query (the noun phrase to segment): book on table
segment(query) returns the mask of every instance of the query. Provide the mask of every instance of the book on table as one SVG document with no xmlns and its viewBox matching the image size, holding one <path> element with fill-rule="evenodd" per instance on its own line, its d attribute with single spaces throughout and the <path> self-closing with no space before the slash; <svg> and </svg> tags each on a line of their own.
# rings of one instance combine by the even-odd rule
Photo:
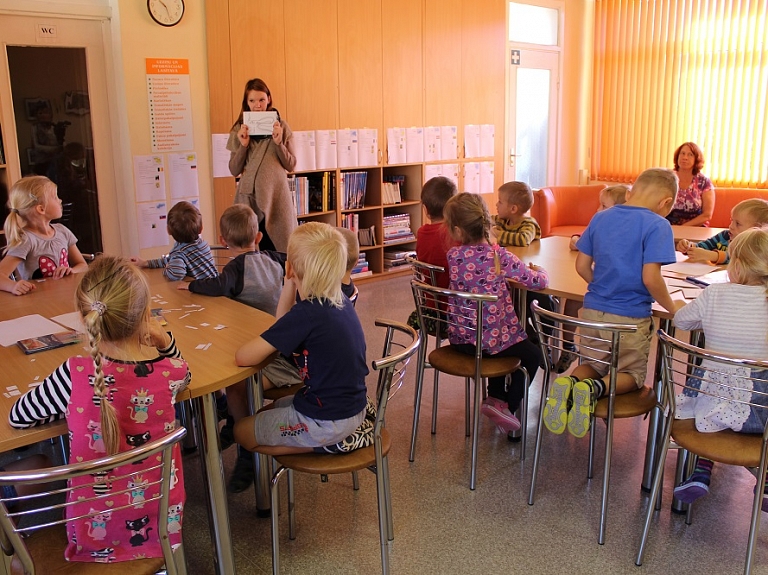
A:
<svg viewBox="0 0 768 575">
<path fill-rule="evenodd" d="M 76 343 L 80 341 L 80 334 L 73 330 L 61 332 L 37 337 L 27 338 L 18 341 L 17 345 L 23 350 L 25 354 L 30 354 L 57 348 Z"/>
</svg>

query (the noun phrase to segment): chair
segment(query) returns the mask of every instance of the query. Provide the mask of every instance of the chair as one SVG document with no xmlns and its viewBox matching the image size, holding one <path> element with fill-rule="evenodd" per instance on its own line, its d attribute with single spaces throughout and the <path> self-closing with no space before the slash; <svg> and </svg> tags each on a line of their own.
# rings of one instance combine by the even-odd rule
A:
<svg viewBox="0 0 768 575">
<path fill-rule="evenodd" d="M 216 245 L 209 246 L 218 272 L 221 273 L 224 267 L 233 259 L 234 259 L 230 252 L 228 247 Z"/>
<path fill-rule="evenodd" d="M 531 307 L 535 327 L 544 356 L 550 353 L 552 357 L 564 352 L 565 334 L 575 335 L 578 327 L 596 329 L 610 333 L 610 339 L 582 336 L 576 337 L 578 347 L 575 353 L 579 361 L 586 359 L 591 348 L 598 343 L 610 344 L 611 354 L 607 360 L 598 362 L 608 367 L 609 379 L 608 395 L 598 400 L 590 422 L 588 469 L 587 477 L 591 479 L 593 475 L 595 436 L 595 423 L 599 418 L 606 421 L 605 453 L 598 543 L 602 545 L 605 541 L 607 514 L 607 504 L 610 474 L 614 419 L 633 417 L 648 413 L 658 405 L 655 393 L 651 388 L 644 386 L 639 390 L 624 394 L 616 395 L 616 382 L 619 353 L 620 334 L 636 332 L 637 325 L 604 323 L 583 320 L 542 309 L 535 300 Z M 528 504 L 533 505 L 544 431 L 543 418 L 544 407 L 552 380 L 550 363 L 545 361 L 544 377 L 542 386 L 533 469 Z M 550 325 L 543 324 L 545 319 L 551 321 Z"/>
<path fill-rule="evenodd" d="M 429 347 L 429 336 L 436 337 L 441 336 L 435 346 L 439 346 L 444 334 L 439 334 L 428 328 L 422 332 L 421 336 L 423 344 L 417 359 L 417 370 L 414 402 L 419 405 L 423 378 L 424 370 L 432 367 L 426 360 L 426 351 Z M 437 286 L 437 274 L 446 272 L 442 266 L 438 266 L 410 257 L 406 259 L 412 267 L 412 279 L 431 286 Z M 438 385 L 439 371 L 435 370 L 433 386 L 433 407 L 431 433 L 436 434 Z M 415 435 L 417 427 L 417 422 L 415 418 L 409 456 L 409 461 L 413 462 L 415 458 Z M 469 411 L 469 392 L 467 391 L 466 402 Z"/>
<path fill-rule="evenodd" d="M 716 400 L 731 401 L 754 410 L 768 410 L 768 360 L 745 359 L 705 350 L 680 341 L 659 329 L 658 334 L 662 366 L 662 442 L 659 456 L 655 463 L 653 484 L 639 549 L 635 565 L 641 565 L 654 512 L 658 508 L 664 465 L 671 438 L 678 447 L 689 451 L 696 456 L 702 456 L 717 462 L 757 469 L 758 486 L 754 494 L 744 573 L 748 575 L 752 569 L 754 549 L 757 541 L 763 498 L 763 483 L 768 465 L 768 425 L 759 434 L 745 434 L 727 430 L 711 433 L 697 432 L 694 419 L 675 419 L 678 408 L 675 395 L 685 389 L 697 391 Z M 686 523 L 690 524 L 690 508 Z"/>
<path fill-rule="evenodd" d="M 159 493 L 128 505 L 114 506 L 115 495 L 130 494 L 128 489 L 93 496 L 89 501 L 99 514 L 158 501 L 160 518 L 168 517 L 168 502 L 172 469 L 172 447 L 184 437 L 186 430 L 182 427 L 162 438 L 132 450 L 90 461 L 38 470 L 0 473 L 0 485 L 52 485 L 48 491 L 10 498 L 0 498 L 0 542 L 5 555 L 12 556 L 9 574 L 13 575 L 24 573 L 32 575 L 54 573 L 61 575 L 128 575 L 153 574 L 165 567 L 169 575 L 186 575 L 186 567 L 183 546 L 173 552 L 168 536 L 168 521 L 157 521 L 164 557 L 114 563 L 97 563 L 67 562 L 64 557 L 67 538 L 65 527 L 64 511 L 75 502 L 67 502 L 67 495 L 72 489 L 62 486 L 61 482 L 75 477 L 105 472 L 155 456 L 159 459 L 153 467 L 141 469 L 142 474 L 149 469 L 162 469 L 161 479 L 146 486 L 159 485 Z"/>
<path fill-rule="evenodd" d="M 518 357 L 489 358 L 482 355 L 482 330 L 475 330 L 476 353 L 471 355 L 458 351 L 454 345 L 441 345 L 441 339 L 437 337 L 437 347 L 425 358 L 427 346 L 422 346 L 418 365 L 425 365 L 426 358 L 435 371 L 464 378 L 468 398 L 471 379 L 475 382 L 472 432 L 470 432 L 470 411 L 469 400 L 465 405 L 465 415 L 466 437 L 472 436 L 470 489 L 474 490 L 476 485 L 478 437 L 481 399 L 485 378 L 504 376 L 512 373 L 519 369 L 523 370 L 525 377 L 521 424 L 523 436 L 520 458 L 524 459 L 525 453 L 529 378 Z M 498 300 L 498 296 L 487 294 L 475 294 L 433 287 L 412 279 L 411 283 L 423 340 L 427 337 L 427 319 L 433 322 L 438 333 L 461 320 L 465 325 L 482 325 L 484 304 Z M 410 453 L 414 453 L 419 417 L 422 382 L 418 378 Z M 444 312 L 449 298 L 457 303 L 455 316 L 450 317 Z M 437 393 L 434 394 L 433 425 L 436 414 Z"/>
<path fill-rule="evenodd" d="M 353 488 L 358 489 L 355 472 L 364 469 L 370 469 L 376 476 L 382 568 L 382 574 L 389 574 L 389 542 L 394 539 L 388 464 L 387 456 L 391 446 L 390 435 L 384 424 L 388 401 L 403 384 L 407 364 L 419 347 L 420 341 L 418 333 L 411 327 L 393 321 L 377 319 L 374 325 L 386 328 L 383 358 L 372 362 L 373 369 L 379 372 L 377 391 L 377 413 L 374 425 L 374 445 L 342 454 L 312 453 L 274 456 L 278 467 L 271 480 L 271 522 L 273 573 L 277 575 L 279 571 L 278 488 L 281 476 L 287 472 L 288 485 L 289 539 L 295 539 L 295 517 L 293 472 L 298 471 L 322 476 L 352 472 L 355 480 Z M 394 339 L 398 332 L 407 341 L 400 343 Z M 396 352 L 392 348 L 401 348 Z"/>
</svg>

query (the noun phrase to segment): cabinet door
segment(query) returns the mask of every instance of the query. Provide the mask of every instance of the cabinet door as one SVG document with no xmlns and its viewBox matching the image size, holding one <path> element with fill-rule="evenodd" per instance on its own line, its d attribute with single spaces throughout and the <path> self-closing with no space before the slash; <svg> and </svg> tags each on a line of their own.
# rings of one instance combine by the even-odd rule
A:
<svg viewBox="0 0 768 575">
<path fill-rule="evenodd" d="M 424 126 L 423 115 L 423 3 L 410 0 L 382 0 L 383 83 L 384 87 L 384 127 Z"/>
<path fill-rule="evenodd" d="M 425 125 L 430 126 L 453 125 L 461 128 L 462 116 L 461 62 L 462 54 L 462 36 L 460 32 L 462 21 L 462 8 L 463 0 L 426 0 L 425 14 Z"/>
</svg>

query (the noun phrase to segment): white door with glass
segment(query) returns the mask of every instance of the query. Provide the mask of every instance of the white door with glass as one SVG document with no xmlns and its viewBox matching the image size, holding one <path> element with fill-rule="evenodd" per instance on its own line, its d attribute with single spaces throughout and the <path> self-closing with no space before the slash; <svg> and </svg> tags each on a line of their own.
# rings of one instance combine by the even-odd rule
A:
<svg viewBox="0 0 768 575">
<path fill-rule="evenodd" d="M 505 181 L 517 180 L 526 182 L 534 189 L 555 183 L 557 148 L 559 96 L 560 26 L 562 3 L 542 0 L 540 6 L 514 2 L 509 3 L 508 85 L 507 124 L 505 147 Z"/>
</svg>

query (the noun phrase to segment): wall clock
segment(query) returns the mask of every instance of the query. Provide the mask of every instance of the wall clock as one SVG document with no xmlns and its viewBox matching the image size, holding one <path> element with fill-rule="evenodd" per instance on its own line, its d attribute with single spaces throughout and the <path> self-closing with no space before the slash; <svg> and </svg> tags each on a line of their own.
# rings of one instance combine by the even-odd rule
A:
<svg viewBox="0 0 768 575">
<path fill-rule="evenodd" d="M 184 13 L 184 0 L 147 0 L 147 8 L 150 15 L 155 22 L 163 26 L 170 27 L 179 23 Z"/>
</svg>

